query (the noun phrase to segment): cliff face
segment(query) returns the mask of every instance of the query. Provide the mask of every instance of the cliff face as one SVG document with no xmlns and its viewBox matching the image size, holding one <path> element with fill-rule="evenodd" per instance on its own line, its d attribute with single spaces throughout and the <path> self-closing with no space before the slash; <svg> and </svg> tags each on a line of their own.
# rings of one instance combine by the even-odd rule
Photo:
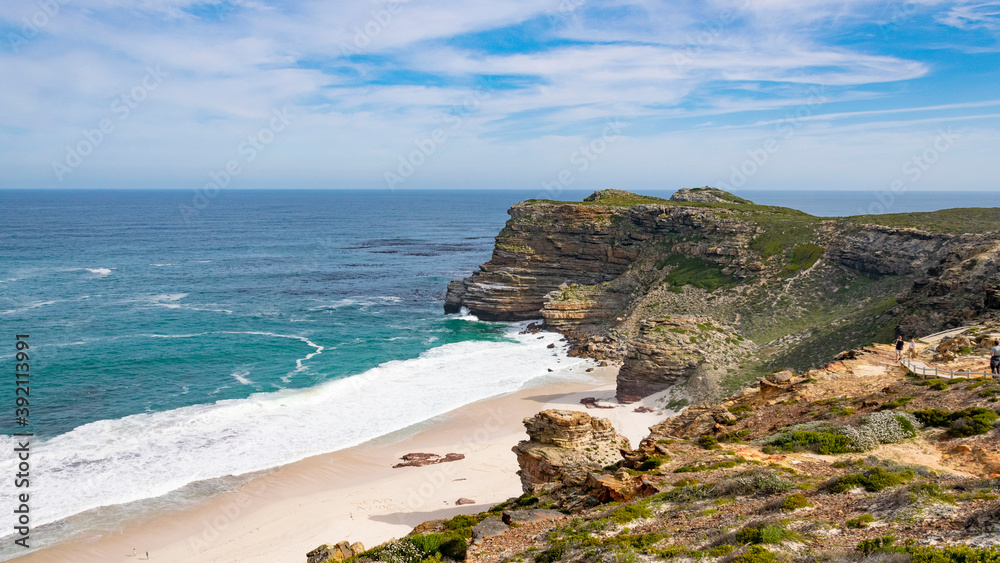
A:
<svg viewBox="0 0 1000 563">
<path fill-rule="evenodd" d="M 716 350 L 701 350 L 701 363 L 728 364 L 727 374 L 717 370 L 706 377 L 715 381 L 740 378 L 731 369 L 754 375 L 785 366 L 803 369 L 817 365 L 837 352 L 876 340 L 890 340 L 900 329 L 907 334 L 926 333 L 994 314 L 1000 303 L 997 251 L 1000 247 L 998 233 L 976 233 L 993 220 L 968 220 L 989 210 L 831 219 L 819 218 L 788 209 L 756 205 L 719 190 L 698 189 L 680 193 L 670 202 L 609 189 L 579 203 L 528 201 L 512 206 L 508 223 L 497 238 L 493 257 L 469 278 L 449 283 L 445 309 L 455 313 L 463 306 L 484 320 L 519 320 L 543 318 L 548 327 L 568 335 L 583 355 L 626 360 L 619 395 L 641 395 L 704 371 L 675 359 L 686 353 L 677 341 L 670 344 L 675 352 L 657 351 L 642 323 L 646 320 L 697 317 L 718 323 L 731 341 L 748 342 L 735 367 Z"/>
<path fill-rule="evenodd" d="M 736 335 L 733 329 L 719 325 L 709 319 L 687 318 L 654 318 L 642 321 L 639 336 L 631 340 L 617 379 L 617 399 L 622 402 L 631 402 L 667 389 L 676 384 L 687 382 L 701 394 L 715 395 L 718 390 L 717 385 L 730 367 L 739 365 L 742 359 L 754 353 L 757 347 L 750 341 Z"/>
<path fill-rule="evenodd" d="M 545 296 L 567 282 L 588 285 L 596 284 L 617 278 L 629 267 L 638 255 L 638 246 L 642 238 L 633 239 L 621 228 L 624 209 L 570 205 L 539 205 L 520 203 L 510 209 L 511 220 L 497 238 L 492 259 L 470 278 L 450 285 L 445 307 L 446 311 L 453 312 L 464 306 L 481 319 L 511 321 L 539 318 L 545 303 Z"/>
</svg>

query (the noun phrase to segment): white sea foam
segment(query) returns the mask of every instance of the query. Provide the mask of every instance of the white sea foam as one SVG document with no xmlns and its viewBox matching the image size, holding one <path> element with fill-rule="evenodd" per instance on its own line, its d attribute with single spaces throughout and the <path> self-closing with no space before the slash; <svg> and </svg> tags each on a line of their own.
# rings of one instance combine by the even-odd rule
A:
<svg viewBox="0 0 1000 563">
<path fill-rule="evenodd" d="M 103 277 L 111 274 L 113 269 L 105 268 L 86 268 L 86 272 L 87 271 L 100 277 Z"/>
<path fill-rule="evenodd" d="M 157 267 L 162 267 L 173 266 L 173 264 L 169 263 L 153 263 L 155 264 L 150 264 L 150 266 Z"/>
<path fill-rule="evenodd" d="M 250 371 L 243 368 L 239 368 L 234 370 L 230 375 L 240 383 L 244 385 L 250 385 L 253 383 L 245 376 L 249 376 Z"/>
<path fill-rule="evenodd" d="M 590 365 L 589 361 L 566 357 L 558 334 L 518 335 L 512 327 L 509 341 L 453 343 L 434 348 L 411 360 L 388 362 L 359 375 L 324 383 L 309 389 L 256 394 L 251 397 L 90 423 L 45 441 L 32 443 L 33 452 L 46 462 L 32 467 L 32 524 L 38 527 L 93 508 L 162 496 L 191 482 L 270 468 L 321 453 L 338 450 L 416 424 L 481 399 L 517 390 L 530 380 L 545 377 L 549 368 L 558 372 Z M 0 482 L 0 512 L 13 510 L 13 479 Z M 0 457 L 0 475 L 17 473 L 12 456 Z M 11 452 L 13 438 L 5 435 L 0 446 Z M 274 335 L 303 340 L 320 353 L 322 348 L 302 337 Z M 545 347 L 556 342 L 558 357 Z"/>
<path fill-rule="evenodd" d="M 39 301 L 28 304 L 18 308 L 4 311 L 0 311 L 0 315 L 11 315 L 46 306 L 62 302 L 64 300 L 50 300 L 48 301 Z"/>
<path fill-rule="evenodd" d="M 326 310 L 334 310 L 347 307 L 358 307 L 363 309 L 374 305 L 390 303 L 397 303 L 402 301 L 402 298 L 395 296 L 368 296 L 361 298 L 345 298 L 332 302 L 325 302 L 321 305 L 308 309 L 311 312 Z"/>
</svg>

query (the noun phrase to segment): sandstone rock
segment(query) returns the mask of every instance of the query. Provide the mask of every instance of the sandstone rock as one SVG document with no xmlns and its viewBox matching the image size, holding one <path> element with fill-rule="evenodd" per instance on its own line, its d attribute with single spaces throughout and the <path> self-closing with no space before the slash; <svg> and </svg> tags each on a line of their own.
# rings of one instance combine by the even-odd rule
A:
<svg viewBox="0 0 1000 563">
<path fill-rule="evenodd" d="M 547 410 L 524 420 L 529 439 L 521 442 L 513 448 L 520 467 L 519 475 L 525 492 L 532 492 L 536 486 L 559 482 L 565 485 L 583 485 L 588 472 L 614 463 L 621 459 L 619 448 L 629 448 L 628 440 L 617 434 L 609 420 L 602 418 L 593 418 L 585 412 L 557 410 Z"/>
<path fill-rule="evenodd" d="M 589 473 L 585 485 L 589 490 L 589 494 L 602 503 L 611 502 L 621 502 L 640 497 L 648 496 L 657 492 L 656 488 L 642 479 L 633 477 L 626 472 L 620 472 L 613 476 Z"/>
<path fill-rule="evenodd" d="M 475 501 L 471 499 L 465 498 L 464 497 L 456 500 L 455 504 L 460 506 L 463 505 L 470 505 L 475 504 Z"/>
<path fill-rule="evenodd" d="M 448 283 L 444 305 L 444 310 L 446 314 L 458 314 L 461 310 L 461 302 L 466 290 L 465 284 L 464 280 L 454 280 Z"/>
<path fill-rule="evenodd" d="M 344 560 L 361 554 L 365 549 L 363 545 L 359 542 L 352 544 L 346 541 L 342 541 L 335 545 L 329 544 L 324 544 L 306 554 L 307 558 L 307 563 L 324 563 Z"/>
<path fill-rule="evenodd" d="M 533 509 L 531 510 L 507 510 L 503 511 L 502 516 L 503 522 L 507 524 L 523 524 L 563 518 L 567 516 L 559 511 L 544 509 Z"/>
<path fill-rule="evenodd" d="M 412 466 L 417 467 L 461 460 L 465 458 L 464 454 L 456 453 L 449 453 L 444 456 L 428 453 L 409 453 L 400 458 L 404 461 L 393 466 L 393 468 L 409 467 Z"/>
<path fill-rule="evenodd" d="M 688 382 L 693 392 L 712 397 L 716 392 L 714 384 L 725 372 L 725 366 L 734 364 L 753 351 L 756 347 L 748 340 L 739 341 L 733 338 L 735 331 L 720 325 L 709 319 L 693 317 L 678 317 L 674 318 L 652 318 L 641 321 L 639 337 L 630 342 L 630 347 L 617 377 L 617 397 L 621 403 L 632 397 L 644 397 L 662 391 L 682 382 Z"/>
<path fill-rule="evenodd" d="M 488 517 L 472 528 L 472 544 L 476 544 L 481 543 L 484 539 L 500 535 L 510 528 L 500 519 L 493 517 Z"/>
</svg>

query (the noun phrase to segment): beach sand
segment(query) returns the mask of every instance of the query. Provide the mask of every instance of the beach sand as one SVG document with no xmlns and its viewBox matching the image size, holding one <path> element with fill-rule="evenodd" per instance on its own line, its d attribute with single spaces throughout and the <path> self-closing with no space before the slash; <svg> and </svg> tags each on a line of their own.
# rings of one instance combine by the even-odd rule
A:
<svg viewBox="0 0 1000 563">
<path fill-rule="evenodd" d="M 582 397 L 592 396 L 613 401 L 616 368 L 597 368 L 593 373 L 581 374 L 575 379 L 541 385 L 467 405 L 420 426 L 341 451 L 301 460 L 247 483 L 235 492 L 219 495 L 184 509 L 128 523 L 117 532 L 92 532 L 15 559 L 25 563 L 61 562 L 98 563 L 144 559 L 147 550 L 151 560 L 192 563 L 302 563 L 307 552 L 324 543 L 361 542 L 368 548 L 409 533 L 413 527 L 427 520 L 476 513 L 522 493 L 512 446 L 527 437 L 522 422 L 523 418 L 550 408 L 588 410 L 579 402 Z M 591 415 L 611 419 L 617 429 L 635 445 L 663 415 L 633 412 L 638 404 L 588 411 Z M 421 467 L 392 468 L 405 453 L 464 453 L 464 460 Z M 455 506 L 458 498 L 474 499 L 474 505 Z"/>
</svg>

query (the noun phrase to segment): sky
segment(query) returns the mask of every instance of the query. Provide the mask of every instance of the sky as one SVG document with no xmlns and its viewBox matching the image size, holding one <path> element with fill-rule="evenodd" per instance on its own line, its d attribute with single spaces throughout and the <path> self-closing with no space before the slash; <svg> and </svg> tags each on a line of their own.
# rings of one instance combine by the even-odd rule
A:
<svg viewBox="0 0 1000 563">
<path fill-rule="evenodd" d="M 459 188 L 596 189 L 660 190 L 709 185 L 726 189 L 999 190 L 1000 137 L 1000 2 L 960 1 L 885 2 L 852 0 L 414 0 L 410 1 L 142 0 L 24 0 L 0 5 L 0 188 L 186 188 L 208 191 L 232 188 Z"/>
</svg>

